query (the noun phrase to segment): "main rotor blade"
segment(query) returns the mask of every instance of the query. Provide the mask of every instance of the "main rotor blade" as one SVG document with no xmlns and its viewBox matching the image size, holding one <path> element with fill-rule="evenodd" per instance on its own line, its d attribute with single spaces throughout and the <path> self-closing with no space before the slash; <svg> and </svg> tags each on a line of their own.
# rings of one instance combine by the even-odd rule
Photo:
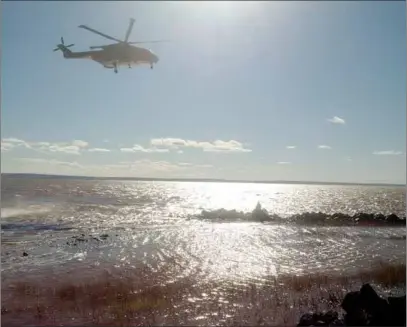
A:
<svg viewBox="0 0 407 327">
<path fill-rule="evenodd" d="M 104 46 L 91 46 L 88 48 L 93 49 L 102 49 L 106 47 Z"/>
<path fill-rule="evenodd" d="M 126 33 L 124 42 L 127 42 L 133 27 L 135 20 L 136 19 L 131 18 L 130 21 L 128 29 Z"/>
<path fill-rule="evenodd" d="M 93 29 L 89 27 L 84 25 L 81 25 L 77 27 L 85 29 L 87 30 L 104 37 L 111 40 L 121 43 L 123 43 L 124 42 L 120 40 L 105 34 Z"/>
<path fill-rule="evenodd" d="M 145 41 L 129 42 L 126 43 L 130 44 L 134 44 L 149 43 L 155 43 L 168 42 L 168 40 L 157 40 L 153 41 Z"/>
<path fill-rule="evenodd" d="M 71 45 L 64 46 L 67 48 L 74 46 L 74 44 L 69 44 Z"/>
</svg>

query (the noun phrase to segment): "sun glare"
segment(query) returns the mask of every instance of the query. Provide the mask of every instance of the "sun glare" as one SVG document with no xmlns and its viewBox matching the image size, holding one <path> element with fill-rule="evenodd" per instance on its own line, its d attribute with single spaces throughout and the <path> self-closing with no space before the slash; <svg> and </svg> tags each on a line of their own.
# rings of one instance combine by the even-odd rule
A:
<svg viewBox="0 0 407 327">
<path fill-rule="evenodd" d="M 226 17 L 243 15 L 246 11 L 253 7 L 257 1 L 194 1 L 192 2 L 188 2 L 188 5 L 195 10 L 197 10 L 202 13 L 209 14 L 216 16 L 220 16 L 226 18 Z"/>
</svg>

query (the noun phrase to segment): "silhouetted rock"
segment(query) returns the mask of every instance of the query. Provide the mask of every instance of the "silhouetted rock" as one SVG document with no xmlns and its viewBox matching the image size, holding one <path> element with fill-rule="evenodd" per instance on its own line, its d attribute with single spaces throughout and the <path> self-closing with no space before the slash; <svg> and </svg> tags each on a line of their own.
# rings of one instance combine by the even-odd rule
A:
<svg viewBox="0 0 407 327">
<path fill-rule="evenodd" d="M 367 313 L 369 317 L 370 325 L 377 326 L 383 326 L 388 325 L 391 319 L 391 315 L 389 303 L 384 299 L 379 296 L 371 286 L 370 284 L 365 284 L 361 287 L 360 294 L 361 306 L 363 310 Z"/>
<path fill-rule="evenodd" d="M 335 311 L 329 310 L 331 311 L 326 312 L 324 316 L 324 321 L 325 321 L 330 324 L 335 321 L 338 320 L 338 313 Z"/>
<path fill-rule="evenodd" d="M 24 252 L 23 253 L 22 255 L 24 256 L 28 256 L 28 253 Z"/>
<path fill-rule="evenodd" d="M 374 217 L 375 220 L 380 221 L 382 222 L 386 220 L 387 217 L 385 215 L 381 214 L 375 214 Z"/>
<path fill-rule="evenodd" d="M 102 234 L 101 236 L 100 234 L 100 238 L 103 240 L 104 240 L 110 236 L 107 234 Z"/>
<path fill-rule="evenodd" d="M 301 316 L 298 326 L 406 326 L 406 296 L 396 297 L 390 297 L 386 300 L 379 296 L 370 284 L 364 284 L 359 291 L 347 293 L 342 301 L 341 306 L 345 310 L 344 320 L 340 319 L 338 313 L 334 311 L 330 311 L 326 313 L 308 313 Z"/>
<path fill-rule="evenodd" d="M 101 234 L 99 238 L 91 235 L 86 236 L 85 234 L 81 234 L 81 236 L 72 236 L 70 241 L 67 241 L 66 244 L 72 246 L 76 246 L 81 243 L 85 243 L 94 241 L 99 242 L 104 241 L 110 236 L 107 234 Z"/>
<path fill-rule="evenodd" d="M 369 222 L 374 221 L 374 216 L 373 214 L 361 213 L 357 213 L 357 214 L 353 216 L 354 220 L 359 223 L 360 222 Z"/>
<path fill-rule="evenodd" d="M 391 314 L 392 320 L 392 325 L 395 326 L 406 326 L 406 295 L 399 297 L 389 297 L 388 300 L 390 307 Z"/>
<path fill-rule="evenodd" d="M 288 217 L 281 217 L 276 214 L 270 214 L 257 203 L 256 207 L 251 213 L 243 212 L 239 212 L 235 210 L 217 209 L 212 211 L 202 210 L 201 214 L 191 218 L 195 218 L 216 221 L 244 221 L 263 222 L 292 223 L 300 225 L 335 226 L 362 225 L 360 226 L 371 225 L 375 226 L 382 225 L 391 225 L 404 226 L 406 225 L 406 221 L 405 217 L 399 217 L 394 214 L 386 216 L 382 214 L 364 213 L 357 213 L 353 215 L 342 213 L 336 213 L 330 214 L 319 212 L 306 212 L 299 214 L 294 214 Z"/>
<path fill-rule="evenodd" d="M 252 212 L 252 219 L 256 221 L 264 221 L 269 220 L 269 216 L 267 210 L 263 209 L 262 208 L 260 203 L 258 202 L 255 208 Z"/>
<path fill-rule="evenodd" d="M 341 306 L 345 311 L 346 312 L 351 312 L 355 308 L 359 308 L 360 306 L 360 292 L 358 291 L 354 291 L 356 292 L 350 292 L 346 294 L 342 302 Z"/>
<path fill-rule="evenodd" d="M 303 314 L 300 318 L 300 322 L 296 325 L 299 326 L 311 326 L 313 323 L 313 315 L 308 313 L 305 314 Z"/>
<path fill-rule="evenodd" d="M 397 215 L 393 214 L 389 214 L 391 215 L 387 216 L 386 221 L 390 223 L 399 223 L 400 219 Z"/>
</svg>

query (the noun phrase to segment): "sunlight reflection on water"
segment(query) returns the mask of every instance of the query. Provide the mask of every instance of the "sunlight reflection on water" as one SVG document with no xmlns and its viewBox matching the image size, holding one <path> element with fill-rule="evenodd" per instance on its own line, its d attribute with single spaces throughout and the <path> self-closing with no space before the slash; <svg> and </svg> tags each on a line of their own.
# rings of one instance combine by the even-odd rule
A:
<svg viewBox="0 0 407 327">
<path fill-rule="evenodd" d="M 405 190 L 401 188 L 341 186 L 248 184 L 240 183 L 107 182 L 93 181 L 40 181 L 36 180 L 19 186 L 13 184 L 14 192 L 19 194 L 17 211 L 26 210 L 24 215 L 8 216 L 7 222 L 65 226 L 72 229 L 60 231 L 54 228 L 29 231 L 2 230 L 2 271 L 80 261 L 84 264 L 91 262 L 103 265 L 110 263 L 120 267 L 136 267 L 143 264 L 153 269 L 172 267 L 172 279 L 193 276 L 201 280 L 249 280 L 260 281 L 266 276 L 289 273 L 298 274 L 315 271 L 334 271 L 366 266 L 374 259 L 395 260 L 405 260 L 405 242 L 402 238 L 405 233 L 404 228 L 323 227 L 276 225 L 246 222 L 212 223 L 189 218 L 202 212 L 221 209 L 251 212 L 258 201 L 271 213 L 284 217 L 294 214 L 306 212 L 346 213 L 369 212 L 399 213 L 405 210 Z M 81 233 L 95 235 L 110 234 L 106 240 L 98 242 L 90 240 L 73 246 L 66 244 L 72 237 Z M 31 214 L 23 207 L 24 201 L 37 204 L 36 211 Z M 37 206 L 46 201 L 47 210 L 39 210 Z M 28 251 L 31 256 L 21 259 L 21 251 Z M 13 208 L 13 202 L 7 202 L 6 207 Z M 35 189 L 35 193 L 30 194 L 30 188 Z"/>
</svg>

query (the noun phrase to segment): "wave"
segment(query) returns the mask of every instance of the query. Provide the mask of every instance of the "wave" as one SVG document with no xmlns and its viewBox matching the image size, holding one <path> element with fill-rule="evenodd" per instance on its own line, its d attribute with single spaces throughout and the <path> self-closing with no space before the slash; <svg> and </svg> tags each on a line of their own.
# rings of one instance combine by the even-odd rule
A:
<svg viewBox="0 0 407 327">
<path fill-rule="evenodd" d="M 243 222 L 280 223 L 304 225 L 348 226 L 406 226 L 406 218 L 397 216 L 396 214 L 391 214 L 387 215 L 381 214 L 364 213 L 362 212 L 352 215 L 341 213 L 336 213 L 330 214 L 319 212 L 307 212 L 300 214 L 295 214 L 285 218 L 274 214 L 269 214 L 266 210 L 260 208 L 259 203 L 255 210 L 251 212 L 244 212 L 233 210 L 227 210 L 223 208 L 217 210 L 209 211 L 203 210 L 200 215 L 193 216 L 190 218 L 216 222 Z"/>
<path fill-rule="evenodd" d="M 7 208 L 1 208 L 1 216 L 3 219 L 6 218 L 10 218 L 26 216 L 35 216 L 48 213 L 54 209 L 50 206 L 30 206 L 32 207 L 19 208 L 21 207 Z"/>
<path fill-rule="evenodd" d="M 29 223 L 28 223 L 5 223 L 1 224 L 1 230 L 14 231 L 63 231 L 70 230 L 73 228 L 69 227 L 66 227 L 58 225 L 52 224 Z"/>
</svg>

